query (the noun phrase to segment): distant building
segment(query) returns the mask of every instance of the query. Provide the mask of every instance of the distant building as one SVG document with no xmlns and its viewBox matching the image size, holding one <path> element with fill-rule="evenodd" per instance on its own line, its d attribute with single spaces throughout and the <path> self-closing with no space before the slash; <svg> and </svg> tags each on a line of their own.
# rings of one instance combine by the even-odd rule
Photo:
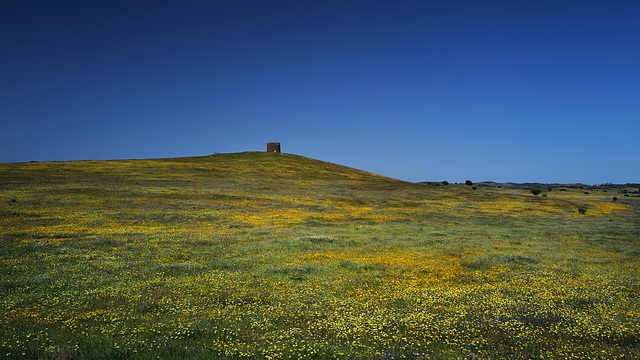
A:
<svg viewBox="0 0 640 360">
<path fill-rule="evenodd" d="M 269 142 L 271 143 L 267 143 L 267 152 L 271 152 L 280 153 L 281 151 L 280 143 L 278 142 Z"/>
</svg>

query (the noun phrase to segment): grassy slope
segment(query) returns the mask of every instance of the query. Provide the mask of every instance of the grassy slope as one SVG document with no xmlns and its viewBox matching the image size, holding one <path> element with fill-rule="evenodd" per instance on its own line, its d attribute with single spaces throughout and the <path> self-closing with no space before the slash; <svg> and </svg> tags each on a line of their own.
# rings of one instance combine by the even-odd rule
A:
<svg viewBox="0 0 640 360">
<path fill-rule="evenodd" d="M 0 349 L 9 357 L 91 358 L 101 354 L 107 357 L 192 357 L 341 357 L 345 358 L 422 357 L 454 358 L 472 353 L 488 357 L 592 356 L 597 351 L 608 356 L 638 356 L 640 283 L 637 276 L 640 232 L 637 211 L 621 200 L 614 202 L 606 192 L 554 191 L 538 196 L 515 190 L 412 184 L 337 165 L 293 155 L 250 152 L 178 159 L 0 164 L 1 312 Z"/>
</svg>

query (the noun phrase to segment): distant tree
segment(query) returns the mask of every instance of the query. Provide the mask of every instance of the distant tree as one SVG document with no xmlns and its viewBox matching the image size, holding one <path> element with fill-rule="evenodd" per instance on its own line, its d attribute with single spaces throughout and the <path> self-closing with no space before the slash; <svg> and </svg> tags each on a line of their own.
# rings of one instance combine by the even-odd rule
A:
<svg viewBox="0 0 640 360">
<path fill-rule="evenodd" d="M 466 179 L 465 184 L 470 186 L 474 184 L 473 183 L 471 180 L 467 180 Z"/>
<path fill-rule="evenodd" d="M 440 182 L 443 184 L 441 185 L 445 185 L 445 186 L 449 184 L 448 181 L 445 180 L 445 181 Z"/>
<path fill-rule="evenodd" d="M 531 189 L 530 192 L 534 195 L 536 196 L 540 194 L 541 192 L 541 190 L 539 189 Z"/>
<path fill-rule="evenodd" d="M 615 195 L 613 198 L 613 201 L 617 201 L 618 199 Z"/>
</svg>

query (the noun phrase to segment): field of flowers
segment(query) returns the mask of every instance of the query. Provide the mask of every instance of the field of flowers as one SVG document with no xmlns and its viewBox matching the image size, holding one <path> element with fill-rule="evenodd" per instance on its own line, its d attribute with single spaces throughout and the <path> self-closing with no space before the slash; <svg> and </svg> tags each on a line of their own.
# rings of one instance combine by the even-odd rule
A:
<svg viewBox="0 0 640 360">
<path fill-rule="evenodd" d="M 246 152 L 193 158 L 0 164 L 0 357 L 12 359 L 432 359 L 639 359 L 640 355 L 640 218 L 634 199 L 613 200 L 612 192 L 554 189 L 536 197 L 527 191 L 454 185 L 436 186 L 408 183 L 333 164 L 288 154 Z"/>
</svg>

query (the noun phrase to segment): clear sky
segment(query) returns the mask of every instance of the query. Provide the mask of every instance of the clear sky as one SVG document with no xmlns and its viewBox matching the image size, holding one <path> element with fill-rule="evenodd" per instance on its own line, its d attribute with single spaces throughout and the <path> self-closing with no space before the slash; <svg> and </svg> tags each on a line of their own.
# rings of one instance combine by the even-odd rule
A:
<svg viewBox="0 0 640 360">
<path fill-rule="evenodd" d="M 561 1 L 441 1 L 370 1 L 132 0 L 89 1 L 81 0 L 3 0 L 0 6 L 0 162 L 175 157 L 246 151 L 265 151 L 267 142 L 282 142 L 282 151 L 349 166 L 408 181 L 479 181 L 617 183 L 640 182 L 640 1 Z"/>
</svg>

